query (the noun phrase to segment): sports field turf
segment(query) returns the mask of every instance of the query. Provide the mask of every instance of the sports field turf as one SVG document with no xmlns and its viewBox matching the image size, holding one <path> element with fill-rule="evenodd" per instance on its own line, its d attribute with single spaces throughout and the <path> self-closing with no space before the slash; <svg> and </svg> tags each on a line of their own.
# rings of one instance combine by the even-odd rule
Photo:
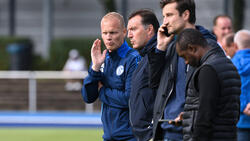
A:
<svg viewBox="0 0 250 141">
<path fill-rule="evenodd" d="M 83 128 L 0 128 L 0 140 L 3 141 L 101 141 L 103 132 L 101 128 L 91 128 L 87 129 Z"/>
</svg>

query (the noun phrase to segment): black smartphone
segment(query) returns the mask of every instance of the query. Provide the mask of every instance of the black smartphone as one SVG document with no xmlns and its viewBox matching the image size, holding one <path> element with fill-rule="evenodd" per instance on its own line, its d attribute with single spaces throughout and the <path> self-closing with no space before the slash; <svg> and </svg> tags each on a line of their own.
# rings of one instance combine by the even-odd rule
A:
<svg viewBox="0 0 250 141">
<path fill-rule="evenodd" d="M 164 33 L 168 38 L 170 35 L 168 32 L 168 31 L 167 27 L 163 27 L 164 31 Z"/>
</svg>

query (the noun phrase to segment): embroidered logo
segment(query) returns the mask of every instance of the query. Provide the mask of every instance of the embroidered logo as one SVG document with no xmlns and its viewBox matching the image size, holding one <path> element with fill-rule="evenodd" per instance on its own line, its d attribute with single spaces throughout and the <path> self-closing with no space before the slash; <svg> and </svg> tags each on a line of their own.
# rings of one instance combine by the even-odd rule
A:
<svg viewBox="0 0 250 141">
<path fill-rule="evenodd" d="M 116 75 L 119 76 L 124 72 L 124 66 L 121 65 L 117 67 L 116 71 Z"/>
</svg>

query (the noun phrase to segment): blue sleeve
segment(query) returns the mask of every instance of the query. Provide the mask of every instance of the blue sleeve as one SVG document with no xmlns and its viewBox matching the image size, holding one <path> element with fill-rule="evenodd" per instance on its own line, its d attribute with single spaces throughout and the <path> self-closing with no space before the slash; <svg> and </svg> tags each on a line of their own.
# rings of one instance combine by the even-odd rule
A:
<svg viewBox="0 0 250 141">
<path fill-rule="evenodd" d="M 101 81 L 102 77 L 102 73 L 100 72 L 96 72 L 91 69 L 91 67 L 90 67 L 88 76 L 84 79 L 82 91 L 82 95 L 83 99 L 86 103 L 92 103 L 97 99 L 99 95 L 98 88 L 98 82 Z"/>
<path fill-rule="evenodd" d="M 248 99 L 246 95 L 245 94 L 241 94 L 240 97 L 240 112 L 243 113 L 244 109 L 245 109 L 247 104 L 248 104 Z M 238 56 L 237 53 L 232 59 L 233 64 L 234 64 L 238 71 L 241 76 L 241 68 L 242 68 L 240 64 L 241 63 L 240 58 L 242 56 Z M 242 77 L 241 79 L 243 79 Z"/>
<path fill-rule="evenodd" d="M 246 95 L 242 94 L 240 96 L 240 112 L 243 113 L 243 112 L 246 107 L 248 103 Z"/>
<path fill-rule="evenodd" d="M 101 101 L 110 106 L 120 108 L 128 108 L 128 103 L 130 95 L 131 89 L 131 83 L 132 75 L 137 66 L 138 62 L 138 58 L 134 58 L 128 67 L 127 72 L 127 74 L 124 81 L 125 85 L 125 88 L 123 89 L 115 89 L 103 86 L 100 91 L 100 97 L 99 97 Z"/>
</svg>

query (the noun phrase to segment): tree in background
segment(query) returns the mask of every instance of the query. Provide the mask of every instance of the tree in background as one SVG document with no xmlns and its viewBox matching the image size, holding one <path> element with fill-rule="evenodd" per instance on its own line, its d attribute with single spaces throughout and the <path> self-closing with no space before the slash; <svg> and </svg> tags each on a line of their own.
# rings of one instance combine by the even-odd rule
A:
<svg viewBox="0 0 250 141">
<path fill-rule="evenodd" d="M 233 0 L 233 24 L 235 32 L 236 32 L 241 29 L 243 28 L 244 20 L 245 3 L 245 0 Z"/>
<path fill-rule="evenodd" d="M 115 0 L 99 0 L 99 2 L 101 2 L 104 7 L 106 13 L 111 12 L 117 11 L 116 10 Z"/>
</svg>

